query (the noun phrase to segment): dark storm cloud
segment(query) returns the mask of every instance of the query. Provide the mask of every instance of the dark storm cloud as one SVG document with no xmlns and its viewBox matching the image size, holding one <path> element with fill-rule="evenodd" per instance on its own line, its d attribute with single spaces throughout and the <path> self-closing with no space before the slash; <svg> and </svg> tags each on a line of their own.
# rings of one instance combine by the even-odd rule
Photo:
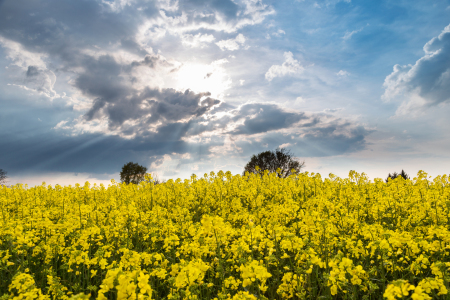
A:
<svg viewBox="0 0 450 300">
<path fill-rule="evenodd" d="M 385 97 L 389 98 L 393 98 L 405 92 L 409 95 L 417 93 L 425 102 L 424 104 L 428 106 L 433 106 L 443 102 L 450 102 L 450 24 L 442 32 L 439 36 L 432 39 L 424 46 L 425 55 L 417 61 L 414 65 L 404 66 L 396 65 L 393 72 L 385 79 L 384 87 L 386 88 Z"/>
<path fill-rule="evenodd" d="M 173 152 L 184 153 L 189 150 L 188 144 L 181 141 L 172 142 L 170 137 L 165 137 L 158 134 L 159 142 L 154 141 L 144 146 L 145 141 L 140 139 L 126 140 L 116 136 L 107 136 L 96 134 L 87 134 L 71 137 L 61 136 L 52 132 L 44 132 L 25 139 L 19 139 L 11 135 L 5 134 L 0 135 L 2 146 L 0 150 L 2 168 L 14 173 L 26 171 L 46 171 L 112 173 L 118 172 L 125 162 L 132 160 L 139 161 L 143 164 L 148 165 L 152 162 L 152 156 Z"/>
<path fill-rule="evenodd" d="M 131 67 L 142 66 L 147 66 L 153 69 L 157 67 L 158 66 L 169 67 L 173 67 L 174 65 L 162 58 L 159 54 L 155 55 L 151 55 L 147 54 L 142 61 L 134 61 L 131 65 Z"/>
<path fill-rule="evenodd" d="M 59 107 L 57 102 L 48 103 L 45 108 L 21 99 L 9 98 L 3 100 L 0 112 L 0 128 L 4 129 L 0 133 L 0 166 L 9 171 L 11 176 L 19 172 L 30 171 L 53 171 L 111 173 L 118 172 L 124 163 L 134 160 L 149 166 L 156 157 L 169 153 L 185 153 L 191 150 L 189 143 L 182 141 L 181 137 L 185 136 L 187 129 L 185 123 L 175 123 L 162 126 L 158 132 L 150 132 L 145 136 L 132 139 L 124 139 L 118 136 L 99 134 L 64 135 L 60 130 L 48 129 L 58 122 L 58 116 L 69 117 L 71 108 L 64 106 Z M 23 113 L 19 115 L 13 113 L 19 110 Z M 207 145 L 203 148 L 207 151 Z M 54 113 L 59 110 L 59 114 Z"/>
<path fill-rule="evenodd" d="M 143 19 L 142 13 L 136 7 L 126 6 L 120 14 L 110 10 L 99 1 L 82 0 L 78 1 L 41 0 L 29 1 L 19 0 L 17 1 L 6 1 L 1 4 L 0 11 L 0 35 L 20 43 L 31 51 L 51 53 L 60 56 L 82 48 L 89 48 L 93 45 L 102 46 L 119 41 L 123 41 L 125 49 L 137 44 L 130 37 L 134 36 L 139 21 Z M 152 2 L 146 2 L 143 6 L 157 13 L 157 9 Z"/>
<path fill-rule="evenodd" d="M 307 130 L 305 134 L 281 134 L 275 131 L 269 132 L 256 140 L 250 138 L 237 142 L 237 144 L 243 151 L 242 156 L 249 158 L 252 154 L 276 148 L 284 144 L 298 157 L 321 157 L 347 154 L 365 149 L 368 145 L 366 138 L 372 131 L 368 130 L 362 126 L 356 126 L 353 124 L 340 124 L 336 121 L 321 128 L 312 128 Z M 342 129 L 346 131 L 346 134 L 341 133 Z"/>
<path fill-rule="evenodd" d="M 26 74 L 27 77 L 34 77 L 38 75 L 39 73 L 39 71 L 37 67 L 35 66 L 29 66 Z"/>
<path fill-rule="evenodd" d="M 367 129 L 362 126 L 337 118 L 327 114 L 308 114 L 301 112 L 289 112 L 277 105 L 271 104 L 255 103 L 242 106 L 239 110 L 234 111 L 234 121 L 245 121 L 229 134 L 247 136 L 246 141 L 242 141 L 239 145 L 244 149 L 249 149 L 254 152 L 255 143 L 251 140 L 253 135 L 258 135 L 258 145 L 266 145 L 267 147 L 260 147 L 262 151 L 267 148 L 273 149 L 283 144 L 287 143 L 291 144 L 291 148 L 301 152 L 302 156 L 316 157 L 321 156 L 339 155 L 344 153 L 357 151 L 365 148 L 367 144 L 365 139 L 372 131 Z M 261 137 L 259 133 L 267 133 Z M 250 141 L 251 145 L 244 145 Z"/>
<path fill-rule="evenodd" d="M 297 113 L 287 112 L 281 109 L 279 106 L 271 104 L 261 104 L 258 103 L 252 104 L 245 105 L 239 110 L 239 114 L 234 117 L 234 119 L 246 118 L 245 119 L 244 123 L 236 128 L 232 133 L 235 134 L 253 134 L 271 131 L 290 127 L 301 120 L 306 118 L 303 113 Z"/>
<path fill-rule="evenodd" d="M 149 53 L 138 44 L 134 39 L 130 37 L 125 37 L 127 38 L 122 38 L 122 40 L 120 42 L 122 49 L 123 49 L 137 55 L 144 56 L 148 55 Z"/>
<path fill-rule="evenodd" d="M 86 115 L 89 120 L 94 118 L 96 113 L 108 103 L 115 103 L 128 96 L 132 93 L 131 83 L 125 81 L 121 75 L 122 73 L 122 66 L 115 61 L 114 58 L 108 55 L 103 55 L 97 59 L 90 57 L 84 60 L 85 72 L 81 73 L 75 81 L 75 85 L 85 94 L 95 98 L 93 106 Z"/>
<path fill-rule="evenodd" d="M 265 149 L 262 145 L 267 145 L 268 148 L 275 148 L 287 142 L 292 144 L 293 149 L 302 149 L 302 155 L 312 157 L 334 155 L 357 151 L 365 148 L 367 144 L 365 139 L 372 131 L 360 125 L 337 118 L 327 114 L 307 114 L 303 112 L 290 112 L 275 104 L 255 103 L 248 104 L 238 107 L 227 107 L 228 103 L 222 103 L 211 112 L 211 116 L 219 112 L 229 111 L 227 115 L 219 118 L 211 117 L 206 123 L 202 120 L 194 119 L 183 125 L 177 124 L 177 130 L 168 130 L 180 133 L 180 137 L 185 136 L 194 136 L 204 133 L 217 133 L 213 137 L 212 141 L 214 145 L 221 144 L 225 136 L 230 135 L 236 138 L 237 144 L 244 149 L 243 156 L 249 151 L 255 151 L 255 145 L 260 145 L 261 151 Z M 234 124 L 240 124 L 231 130 L 227 129 Z M 227 109 L 220 109 L 223 105 Z"/>
<path fill-rule="evenodd" d="M 220 103 L 220 101 L 209 97 L 211 93 L 195 93 L 189 90 L 182 92 L 171 89 L 152 89 L 147 87 L 142 90 L 138 90 L 132 87 L 131 83 L 124 78 L 123 73 L 124 66 L 120 65 L 110 56 L 102 56 L 98 59 L 92 60 L 86 63 L 87 70 L 78 77 L 76 81 L 76 86 L 85 94 L 95 99 L 92 107 L 85 115 L 87 122 L 99 118 L 107 117 L 111 129 L 115 129 L 126 121 L 133 120 L 138 120 L 142 127 L 159 122 L 167 123 L 180 121 L 180 120 L 193 117 L 200 117 L 208 111 L 215 105 Z"/>
</svg>

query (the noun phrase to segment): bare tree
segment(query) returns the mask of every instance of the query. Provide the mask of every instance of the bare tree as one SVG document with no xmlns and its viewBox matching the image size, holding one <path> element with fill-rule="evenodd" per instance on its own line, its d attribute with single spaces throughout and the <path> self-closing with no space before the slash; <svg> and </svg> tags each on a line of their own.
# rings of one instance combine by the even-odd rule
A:
<svg viewBox="0 0 450 300">
<path fill-rule="evenodd" d="M 8 176 L 6 174 L 8 173 L 2 169 L 0 169 L 0 186 L 6 185 Z"/>
<path fill-rule="evenodd" d="M 157 174 L 152 174 L 152 181 L 155 185 L 164 183 L 167 181 L 165 180 L 161 180 Z"/>
<path fill-rule="evenodd" d="M 253 173 L 263 173 L 266 169 L 270 173 L 277 172 L 277 169 L 280 169 L 278 175 L 279 177 L 283 178 L 287 177 L 292 174 L 292 170 L 295 170 L 295 173 L 299 173 L 305 165 L 305 161 L 301 162 L 288 150 L 284 148 L 279 148 L 274 151 L 265 151 L 251 157 L 250 161 L 246 165 L 243 174 L 246 172 Z M 255 168 L 259 166 L 259 171 Z"/>
</svg>

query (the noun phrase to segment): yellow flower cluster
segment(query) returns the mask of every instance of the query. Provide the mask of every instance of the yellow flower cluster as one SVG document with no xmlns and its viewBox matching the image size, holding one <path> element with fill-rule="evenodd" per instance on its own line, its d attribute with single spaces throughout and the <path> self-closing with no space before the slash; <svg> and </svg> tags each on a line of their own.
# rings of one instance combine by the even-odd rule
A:
<svg viewBox="0 0 450 300">
<path fill-rule="evenodd" d="M 162 184 L 154 184 L 150 174 L 140 185 L 112 183 L 107 187 L 87 184 L 64 187 L 45 185 L 30 188 L 22 185 L 0 188 L 0 300 L 77 299 L 121 300 L 126 299 L 415 299 L 450 299 L 450 178 L 445 175 L 432 179 L 421 170 L 412 181 L 400 177 L 387 183 L 380 179 L 369 181 L 366 175 L 351 171 L 348 178 L 339 178 L 332 174 L 327 178 L 308 172 L 281 178 L 274 174 L 247 174 L 243 176 L 220 171 L 198 178 L 194 175 L 188 180 L 170 180 Z"/>
<path fill-rule="evenodd" d="M 267 286 L 265 284 L 267 279 L 273 276 L 268 272 L 266 268 L 257 261 L 252 260 L 248 265 L 240 265 L 241 277 L 244 279 L 242 284 L 244 288 L 251 285 L 255 282 L 260 283 L 258 286 L 263 293 L 267 290 Z"/>
</svg>

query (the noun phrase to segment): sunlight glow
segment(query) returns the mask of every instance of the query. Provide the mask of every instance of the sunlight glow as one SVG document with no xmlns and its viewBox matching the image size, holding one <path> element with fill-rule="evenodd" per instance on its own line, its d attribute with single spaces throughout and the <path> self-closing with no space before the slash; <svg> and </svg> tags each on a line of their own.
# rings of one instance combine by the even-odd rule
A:
<svg viewBox="0 0 450 300">
<path fill-rule="evenodd" d="M 210 64 L 188 63 L 184 64 L 177 73 L 178 73 L 176 87 L 181 90 L 190 89 L 197 93 L 202 92 L 210 92 L 213 98 L 223 99 L 225 90 L 231 87 L 232 81 L 222 64 L 229 62 L 225 59 L 216 61 Z"/>
</svg>

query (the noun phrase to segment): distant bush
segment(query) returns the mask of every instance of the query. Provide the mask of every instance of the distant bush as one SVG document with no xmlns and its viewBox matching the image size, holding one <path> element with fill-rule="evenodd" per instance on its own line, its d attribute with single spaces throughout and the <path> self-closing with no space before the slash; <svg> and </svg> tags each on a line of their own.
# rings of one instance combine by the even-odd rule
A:
<svg viewBox="0 0 450 300">
<path fill-rule="evenodd" d="M 393 174 L 389 173 L 387 178 L 385 180 L 387 183 L 389 180 L 390 179 L 395 179 L 400 176 L 404 178 L 402 179 L 408 180 L 406 179 L 410 179 L 409 175 L 402 169 L 401 173 L 394 172 Z"/>
<path fill-rule="evenodd" d="M 6 185 L 8 176 L 6 174 L 8 173 L 2 169 L 0 169 L 0 186 L 5 185 Z"/>
</svg>

